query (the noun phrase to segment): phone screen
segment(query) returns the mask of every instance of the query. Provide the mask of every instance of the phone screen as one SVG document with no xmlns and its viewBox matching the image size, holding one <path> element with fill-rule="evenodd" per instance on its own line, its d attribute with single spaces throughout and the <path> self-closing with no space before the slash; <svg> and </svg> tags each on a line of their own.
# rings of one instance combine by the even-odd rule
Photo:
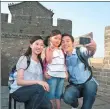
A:
<svg viewBox="0 0 110 109">
<path fill-rule="evenodd" d="M 90 40 L 92 39 L 84 37 L 80 37 L 79 42 L 79 44 L 86 45 L 84 44 L 88 44 L 92 41 Z"/>
</svg>

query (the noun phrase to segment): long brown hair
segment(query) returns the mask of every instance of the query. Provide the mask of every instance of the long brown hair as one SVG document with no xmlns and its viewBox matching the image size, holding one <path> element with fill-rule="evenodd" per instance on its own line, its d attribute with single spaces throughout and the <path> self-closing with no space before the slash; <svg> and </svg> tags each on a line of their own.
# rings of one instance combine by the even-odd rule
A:
<svg viewBox="0 0 110 109">
<path fill-rule="evenodd" d="M 42 40 L 44 39 L 40 36 L 33 36 L 30 40 L 30 44 L 33 44 L 35 41 L 41 39 Z M 31 50 L 30 45 L 27 50 L 24 54 L 26 56 L 30 56 L 32 53 L 32 48 Z M 41 57 L 41 52 L 39 55 L 38 53 L 38 58 L 41 64 L 41 65 L 43 69 L 43 65 Z"/>
</svg>

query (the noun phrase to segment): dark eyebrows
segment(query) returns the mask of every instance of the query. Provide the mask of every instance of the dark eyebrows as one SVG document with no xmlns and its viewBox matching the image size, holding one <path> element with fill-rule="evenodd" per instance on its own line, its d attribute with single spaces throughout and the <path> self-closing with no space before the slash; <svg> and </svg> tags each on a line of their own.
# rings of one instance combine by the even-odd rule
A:
<svg viewBox="0 0 110 109">
<path fill-rule="evenodd" d="M 66 39 L 66 41 L 70 41 L 70 39 Z"/>
</svg>

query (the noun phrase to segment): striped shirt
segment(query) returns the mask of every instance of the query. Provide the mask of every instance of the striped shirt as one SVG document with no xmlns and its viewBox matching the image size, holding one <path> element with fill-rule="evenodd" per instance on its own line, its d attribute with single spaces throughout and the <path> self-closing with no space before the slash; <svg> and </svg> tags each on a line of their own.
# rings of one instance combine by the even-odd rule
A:
<svg viewBox="0 0 110 109">
<path fill-rule="evenodd" d="M 65 61 L 64 57 L 65 59 L 63 51 L 60 49 L 55 49 L 53 52 L 52 62 L 47 65 L 47 71 L 49 72 L 47 72 L 50 76 L 64 78 L 66 77 L 66 72 L 65 74 L 66 70 L 65 65 Z"/>
</svg>

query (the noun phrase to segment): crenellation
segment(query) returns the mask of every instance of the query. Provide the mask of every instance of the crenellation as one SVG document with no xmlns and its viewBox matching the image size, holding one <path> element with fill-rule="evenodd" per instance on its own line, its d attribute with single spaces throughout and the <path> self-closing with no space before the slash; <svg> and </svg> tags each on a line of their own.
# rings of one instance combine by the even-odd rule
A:
<svg viewBox="0 0 110 109">
<path fill-rule="evenodd" d="M 60 29 L 61 27 L 62 29 L 61 28 L 62 33 L 67 33 L 72 34 L 72 21 L 67 19 L 59 19 L 61 18 L 57 19 L 57 25 Z M 64 28 L 62 28 L 62 27 L 63 27 Z"/>
<path fill-rule="evenodd" d="M 28 34 L 33 34 L 45 36 L 49 35 L 50 32 L 53 28 L 54 30 L 53 22 L 53 18 L 54 12 L 53 14 L 52 10 L 48 9 L 39 3 L 40 2 L 34 1 L 23 1 L 25 2 L 21 2 L 16 4 L 10 4 L 8 5 L 10 12 L 12 15 L 11 23 L 4 23 L 2 20 L 2 32 L 6 32 L 5 31 L 12 33 L 17 33 L 17 34 L 21 33 Z M 64 31 L 70 34 L 72 34 L 72 21 L 67 19 L 65 20 L 66 19 L 59 20 L 62 21 L 61 26 L 58 22 L 58 24 L 56 28 L 61 30 L 61 32 L 65 32 Z M 3 16 L 3 15 L 4 14 L 0 15 Z M 64 24 L 66 25 L 63 25 Z"/>
<path fill-rule="evenodd" d="M 0 22 L 3 23 L 8 23 L 8 14 L 6 13 L 1 13 L 1 21 Z"/>
</svg>

